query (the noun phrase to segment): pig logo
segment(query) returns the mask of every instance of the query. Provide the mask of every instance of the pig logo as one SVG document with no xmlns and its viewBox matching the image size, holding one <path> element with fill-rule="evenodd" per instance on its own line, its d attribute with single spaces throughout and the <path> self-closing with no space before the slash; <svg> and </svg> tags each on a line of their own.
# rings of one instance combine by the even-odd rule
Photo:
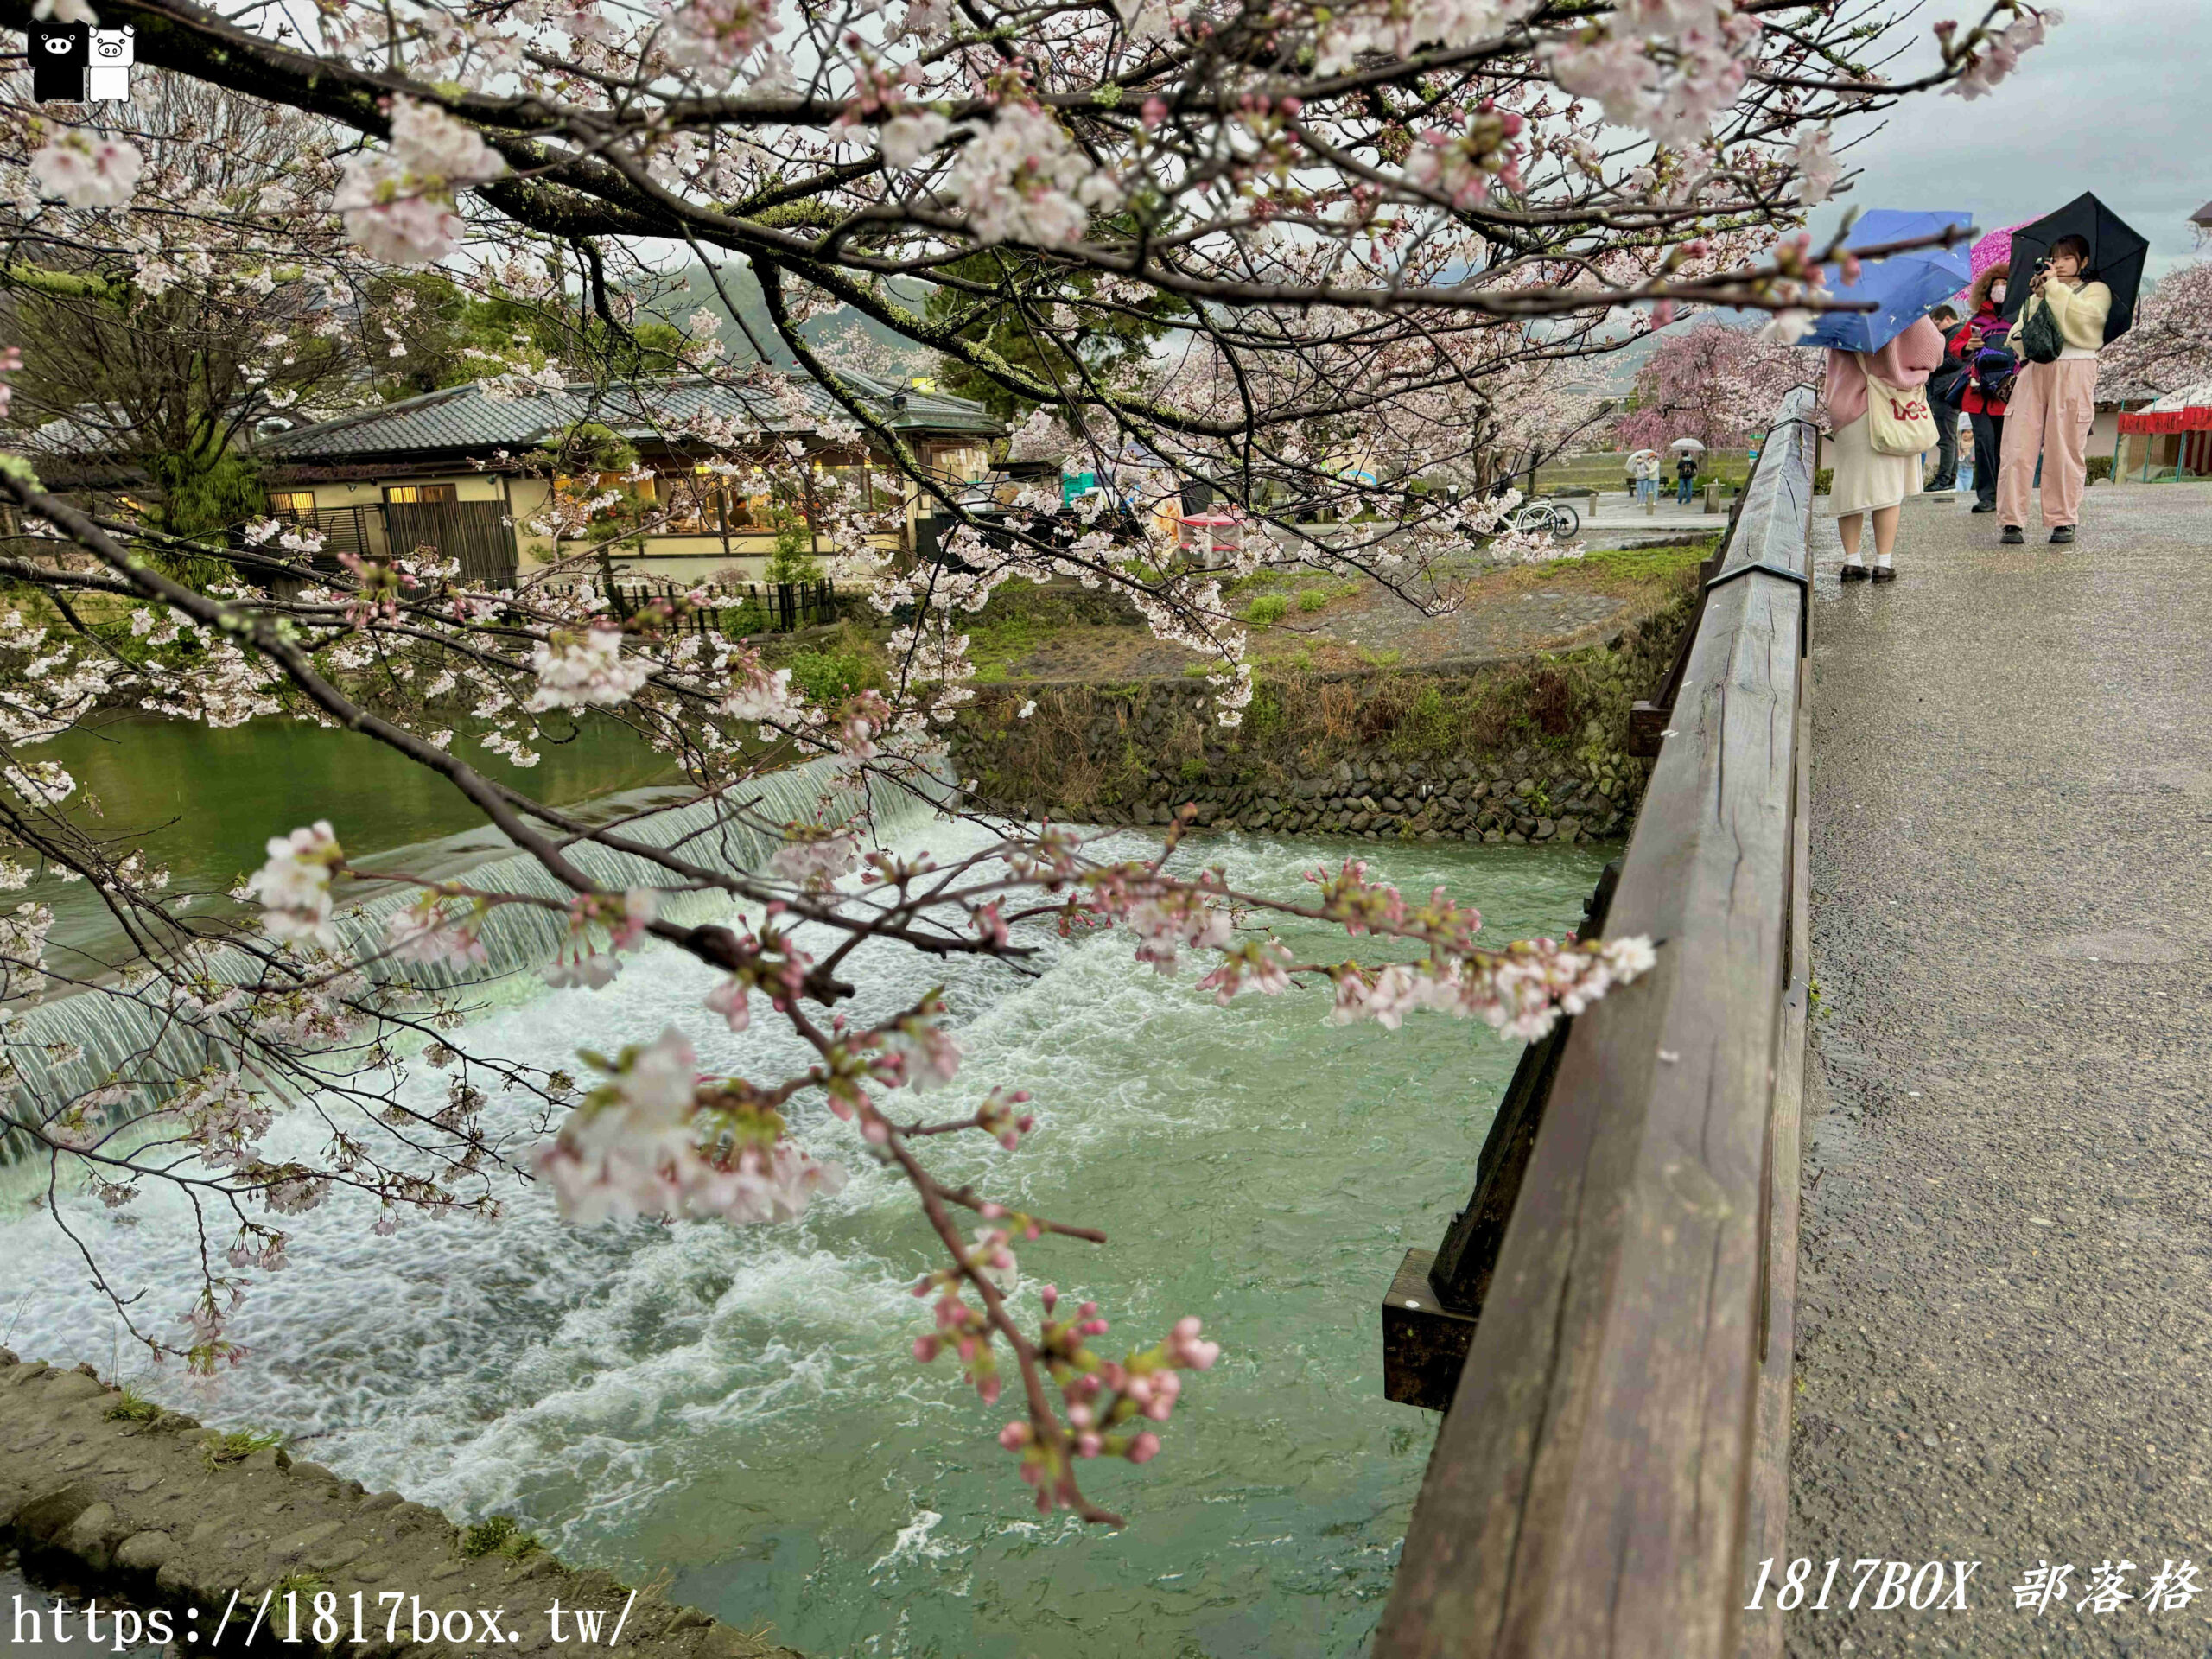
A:
<svg viewBox="0 0 2212 1659">
<path fill-rule="evenodd" d="M 90 57 L 87 71 L 87 96 L 90 100 L 128 101 L 130 95 L 130 70 L 135 60 L 135 32 L 130 26 L 117 29 L 92 29 L 90 32 Z"/>
</svg>

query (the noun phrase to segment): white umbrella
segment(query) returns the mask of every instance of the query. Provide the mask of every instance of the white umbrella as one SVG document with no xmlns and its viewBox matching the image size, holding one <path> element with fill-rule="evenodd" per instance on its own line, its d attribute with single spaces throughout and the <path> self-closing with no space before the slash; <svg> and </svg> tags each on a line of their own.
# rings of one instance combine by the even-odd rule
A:
<svg viewBox="0 0 2212 1659">
<path fill-rule="evenodd" d="M 1671 450 L 1703 452 L 1707 446 L 1694 438 L 1684 437 L 1673 441 L 1669 447 Z"/>
<path fill-rule="evenodd" d="M 1648 457 L 1656 458 L 1658 451 L 1647 448 L 1630 452 L 1628 459 L 1632 461 Z"/>
</svg>

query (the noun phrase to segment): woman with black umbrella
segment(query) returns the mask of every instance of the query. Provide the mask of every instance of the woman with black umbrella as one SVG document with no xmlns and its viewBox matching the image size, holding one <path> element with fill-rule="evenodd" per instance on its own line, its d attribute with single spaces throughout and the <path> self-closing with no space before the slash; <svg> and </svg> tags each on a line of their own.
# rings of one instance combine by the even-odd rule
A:
<svg viewBox="0 0 2212 1659">
<path fill-rule="evenodd" d="M 2112 290 L 2087 270 L 2090 247 L 2081 235 L 2061 236 L 2030 284 L 2030 296 L 2009 338 L 2013 349 L 2026 355 L 2008 408 L 1999 481 L 1998 504 L 2005 544 L 2022 544 L 2031 485 L 2039 460 L 2042 464 L 2041 505 L 2052 544 L 2073 543 L 2086 481 L 2087 439 L 2094 417 L 2097 358 L 2113 304 Z M 2058 351 L 2046 361 L 2027 347 L 2039 311 L 2056 323 Z"/>
</svg>

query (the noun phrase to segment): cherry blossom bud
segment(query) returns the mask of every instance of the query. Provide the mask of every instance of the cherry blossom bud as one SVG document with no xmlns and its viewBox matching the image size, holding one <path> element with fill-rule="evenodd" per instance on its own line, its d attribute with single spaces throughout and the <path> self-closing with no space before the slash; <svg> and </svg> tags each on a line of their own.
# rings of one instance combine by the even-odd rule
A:
<svg viewBox="0 0 2212 1659">
<path fill-rule="evenodd" d="M 1014 1421 L 1007 1423 L 997 1436 L 1000 1446 L 1009 1451 L 1018 1451 L 1028 1445 L 1032 1438 L 1032 1429 L 1027 1421 Z M 1024 1478 L 1031 1478 L 1026 1469 Z"/>
<path fill-rule="evenodd" d="M 1157 1455 L 1161 1446 L 1158 1436 L 1147 1431 L 1136 1435 L 1130 1444 L 1126 1455 L 1130 1462 L 1141 1465 L 1149 1461 Z"/>
<path fill-rule="evenodd" d="M 1157 128 L 1166 118 L 1167 107 L 1164 100 L 1154 95 L 1147 97 L 1141 107 L 1141 117 L 1143 125 L 1147 129 Z"/>
<path fill-rule="evenodd" d="M 924 1363 L 931 1363 L 937 1357 L 940 1351 L 939 1340 L 934 1335 L 925 1335 L 915 1339 L 912 1349 L 915 1358 Z"/>
<path fill-rule="evenodd" d="M 1094 1432 L 1084 1432 L 1076 1438 L 1075 1446 L 1078 1456 L 1088 1459 L 1096 1458 L 1100 1454 L 1103 1443 L 1101 1436 Z"/>
<path fill-rule="evenodd" d="M 1040 1296 L 1046 1313 L 1049 1316 L 1052 1311 L 1058 1299 L 1058 1293 L 1055 1285 L 1047 1283 L 1041 1290 Z"/>
<path fill-rule="evenodd" d="M 986 1404 L 995 1404 L 1001 1394 L 1001 1382 L 996 1373 L 993 1372 L 983 1376 L 977 1382 L 977 1392 Z"/>
</svg>

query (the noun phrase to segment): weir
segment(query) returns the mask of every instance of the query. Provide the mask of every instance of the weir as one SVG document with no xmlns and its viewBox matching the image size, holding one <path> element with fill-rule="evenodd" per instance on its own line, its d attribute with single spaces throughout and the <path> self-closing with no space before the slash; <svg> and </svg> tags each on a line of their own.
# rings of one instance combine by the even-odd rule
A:
<svg viewBox="0 0 2212 1659">
<path fill-rule="evenodd" d="M 19 1010 L 7 1028 L 7 1052 L 17 1075 L 15 1099 L 47 1114 L 116 1079 L 133 1079 L 126 1099 L 107 1109 L 111 1126 L 156 1110 L 180 1083 L 210 1065 L 233 1066 L 253 1043 L 222 1018 L 186 1018 L 168 1005 L 170 982 L 157 976 L 129 991 L 114 986 L 78 992 Z M 474 969 L 378 960 L 368 970 L 379 983 L 404 985 L 429 992 L 496 983 L 540 969 L 569 941 L 568 922 L 560 912 L 528 905 L 505 905 L 488 915 L 480 935 L 489 961 Z M 780 842 L 777 832 L 738 821 L 728 801 L 702 800 L 645 815 L 623 828 L 623 836 L 735 874 L 761 868 Z M 766 774 L 735 792 L 736 802 L 769 826 L 797 822 L 841 825 L 861 815 L 861 803 L 836 761 L 826 757 Z M 896 781 L 869 773 L 865 812 L 880 831 L 893 830 L 944 808 L 955 796 L 948 770 Z M 483 888 L 568 900 L 573 894 L 528 854 L 511 851 L 448 862 L 435 873 Z M 384 946 L 386 918 L 419 898 L 416 887 L 371 893 L 335 916 L 340 959 L 372 956 Z M 665 877 L 642 859 L 582 841 L 566 850 L 573 862 L 605 887 L 616 889 Z M 214 987 L 257 983 L 263 964 L 248 951 L 219 944 L 207 952 L 207 972 Z M 22 1130 L 0 1133 L 0 1198 L 7 1195 L 9 1169 L 35 1157 L 38 1145 Z M 702 919 L 727 905 L 720 894 L 701 893 L 664 901 L 660 913 L 669 920 Z M 283 1079 L 266 1077 L 282 1093 L 295 1092 Z"/>
</svg>

